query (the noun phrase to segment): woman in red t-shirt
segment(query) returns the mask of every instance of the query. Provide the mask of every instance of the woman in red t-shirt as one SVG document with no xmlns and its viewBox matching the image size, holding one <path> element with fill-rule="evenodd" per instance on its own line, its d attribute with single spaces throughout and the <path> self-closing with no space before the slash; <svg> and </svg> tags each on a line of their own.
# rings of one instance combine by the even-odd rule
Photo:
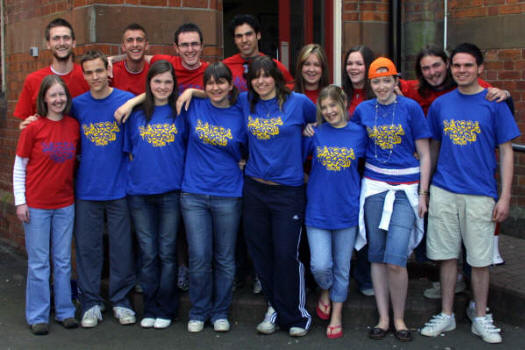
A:
<svg viewBox="0 0 525 350">
<path fill-rule="evenodd" d="M 361 45 L 350 48 L 345 56 L 343 70 L 343 89 L 347 95 L 348 99 L 348 110 L 349 118 L 351 118 L 357 105 L 363 101 L 375 97 L 369 85 L 369 81 L 366 77 L 369 67 L 375 56 L 371 49 L 365 46 Z"/>
<path fill-rule="evenodd" d="M 315 105 L 320 91 L 329 84 L 329 70 L 326 55 L 322 47 L 318 44 L 307 44 L 300 50 L 298 57 L 296 69 L 296 77 L 294 91 L 305 94 Z"/>
<path fill-rule="evenodd" d="M 50 256 L 53 263 L 53 282 L 56 320 L 66 328 L 77 328 L 79 322 L 74 318 L 75 310 L 71 297 L 70 275 L 71 271 L 71 245 L 74 217 L 74 204 L 73 175 L 79 139 L 79 123 L 68 115 L 71 105 L 71 96 L 63 80 L 58 75 L 48 75 L 42 81 L 37 100 L 37 113 L 42 116 L 22 130 L 18 143 L 13 173 L 13 184 L 17 216 L 24 225 L 26 247 L 28 258 L 28 270 L 26 292 L 26 318 L 34 335 L 44 335 L 48 333 L 48 327 L 50 311 Z"/>
</svg>

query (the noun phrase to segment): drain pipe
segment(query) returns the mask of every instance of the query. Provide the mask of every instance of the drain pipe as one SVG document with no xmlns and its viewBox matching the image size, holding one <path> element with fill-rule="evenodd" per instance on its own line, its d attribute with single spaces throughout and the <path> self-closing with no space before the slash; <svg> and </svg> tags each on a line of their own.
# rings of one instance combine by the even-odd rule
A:
<svg viewBox="0 0 525 350">
<path fill-rule="evenodd" d="M 444 0 L 444 11 L 443 38 L 443 49 L 446 53 L 447 45 L 448 45 L 447 41 L 447 37 L 448 17 L 448 0 Z"/>
<path fill-rule="evenodd" d="M 390 45 L 390 50 L 391 56 L 395 64 L 400 68 L 401 58 L 401 1 L 394 0 L 391 1 L 390 14 L 391 14 L 390 21 L 390 30 L 392 38 Z"/>
<path fill-rule="evenodd" d="M 6 92 L 6 61 L 5 38 L 5 27 L 4 4 L 4 0 L 0 0 L 0 22 L 1 20 L 0 36 L 1 40 L 0 41 L 1 63 L 1 73 L 2 77 L 1 90 L 2 94 Z"/>
<path fill-rule="evenodd" d="M 342 80 L 341 62 L 342 52 L 342 0 L 334 0 L 333 13 L 333 19 L 334 24 L 333 29 L 334 34 L 333 37 L 333 74 L 334 78 L 333 81 L 335 85 L 341 86 Z"/>
</svg>

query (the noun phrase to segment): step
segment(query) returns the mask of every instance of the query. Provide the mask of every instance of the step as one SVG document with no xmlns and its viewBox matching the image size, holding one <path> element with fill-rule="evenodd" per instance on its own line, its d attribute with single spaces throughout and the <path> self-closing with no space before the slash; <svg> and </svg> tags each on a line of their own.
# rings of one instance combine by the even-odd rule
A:
<svg viewBox="0 0 525 350">
<path fill-rule="evenodd" d="M 410 280 L 406 306 L 405 321 L 410 328 L 420 328 L 431 316 L 440 312 L 440 300 L 430 300 L 423 297 L 424 289 L 431 287 L 431 282 L 423 278 Z M 355 283 L 351 283 L 348 297 L 343 310 L 343 321 L 345 325 L 353 326 L 374 325 L 377 321 L 377 311 L 374 297 L 363 296 L 355 287 Z M 266 301 L 262 294 L 254 295 L 247 284 L 245 287 L 234 292 L 230 319 L 234 322 L 256 324 L 261 321 L 266 310 Z M 189 310 L 191 305 L 188 293 L 180 293 L 178 320 L 187 323 Z M 456 294 L 455 303 L 456 317 L 459 321 L 465 318 L 465 311 L 470 297 L 464 293 Z M 317 293 L 311 290 L 307 295 L 307 309 L 313 317 L 314 325 L 327 323 L 316 316 L 315 311 L 317 300 Z M 132 299 L 139 316 L 142 310 L 142 295 L 133 292 Z"/>
</svg>

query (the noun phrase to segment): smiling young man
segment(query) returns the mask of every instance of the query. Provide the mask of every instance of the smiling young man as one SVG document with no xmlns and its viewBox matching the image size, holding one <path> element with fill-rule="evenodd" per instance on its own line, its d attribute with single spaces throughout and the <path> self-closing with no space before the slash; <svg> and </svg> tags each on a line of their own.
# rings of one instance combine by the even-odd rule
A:
<svg viewBox="0 0 525 350">
<path fill-rule="evenodd" d="M 425 115 L 427 115 L 429 107 L 436 98 L 451 91 L 456 88 L 456 83 L 452 77 L 449 67 L 449 60 L 446 52 L 437 46 L 432 45 L 428 45 L 419 52 L 417 56 L 415 68 L 417 80 L 400 80 L 400 89 L 403 95 L 417 101 L 423 109 Z M 493 87 L 485 81 L 480 78 L 478 80 L 479 85 L 488 89 L 487 99 L 491 101 L 495 100 L 499 102 L 510 98 L 510 92 Z"/>
<path fill-rule="evenodd" d="M 172 64 L 175 70 L 178 86 L 178 90 L 181 94 L 186 88 L 192 88 L 203 89 L 203 75 L 208 63 L 201 60 L 204 45 L 202 31 L 195 23 L 185 23 L 178 28 L 174 35 L 174 49 L 178 56 L 162 55 L 146 56 L 146 59 L 150 59 L 150 65 L 160 60 L 166 60 Z"/>
<path fill-rule="evenodd" d="M 124 29 L 121 48 L 123 53 L 126 55 L 124 60 L 117 62 L 113 64 L 113 77 L 110 85 L 121 90 L 129 91 L 136 95 L 145 92 L 146 77 L 149 69 L 149 64 L 145 58 L 145 52 L 148 50 L 149 46 L 146 30 L 139 24 L 134 23 L 129 25 Z"/>
<path fill-rule="evenodd" d="M 95 327 L 102 318 L 100 307 L 102 300 L 100 293 L 100 284 L 104 250 L 103 246 L 104 216 L 106 215 L 109 240 L 109 299 L 113 307 L 114 315 L 122 325 L 135 323 L 135 314 L 128 299 L 128 293 L 135 285 L 135 274 L 128 207 L 126 199 L 127 162 L 123 149 L 122 125 L 118 125 L 113 118 L 114 111 L 134 95 L 109 86 L 108 77 L 108 60 L 100 51 L 89 51 L 80 59 L 84 77 L 91 88 L 88 92 L 73 99 L 72 115 L 78 120 L 81 130 L 81 145 L 80 162 L 76 179 L 76 189 L 75 239 L 78 276 L 81 306 L 81 326 L 85 328 Z"/>
<path fill-rule="evenodd" d="M 234 42 L 240 53 L 224 59 L 223 61 L 232 71 L 234 84 L 240 92 L 248 90 L 245 76 L 248 70 L 248 66 L 253 59 L 264 54 L 259 51 L 258 43 L 261 38 L 260 24 L 254 16 L 246 14 L 235 15 L 230 25 L 233 36 Z M 287 86 L 291 89 L 293 88 L 293 78 L 284 65 L 278 61 L 274 59 L 278 68 L 283 75 Z"/>
<path fill-rule="evenodd" d="M 479 48 L 472 44 L 464 43 L 457 46 L 451 54 L 451 74 L 458 88 L 436 99 L 429 109 L 428 118 L 432 133 L 431 158 L 435 170 L 430 191 L 429 217 L 427 237 L 427 255 L 430 259 L 440 261 L 442 298 L 442 312 L 431 319 L 421 330 L 421 335 L 436 336 L 442 332 L 454 330 L 456 325 L 453 312 L 454 292 L 457 273 L 457 260 L 461 252 L 461 241 L 465 246 L 468 264 L 472 266 L 471 284 L 476 308 L 471 330 L 489 344 L 502 342 L 499 328 L 494 327 L 492 315 L 486 314 L 489 285 L 489 267 L 493 262 L 494 241 L 493 236 L 496 223 L 505 220 L 509 212 L 513 171 L 513 153 L 511 141 L 521 134 L 506 103 L 491 102 L 486 99 L 488 91 L 480 85 L 478 79 L 483 70 L 483 56 Z M 499 149 L 501 187 L 500 196 L 494 175 L 497 167 L 495 148 Z"/>
<path fill-rule="evenodd" d="M 73 49 L 76 45 L 75 36 L 73 29 L 70 23 L 60 17 L 50 22 L 45 29 L 45 36 L 47 44 L 47 48 L 51 51 L 53 56 L 51 65 L 36 71 L 27 76 L 14 111 L 14 116 L 20 119 L 25 119 L 36 114 L 36 100 L 41 83 L 45 76 L 55 74 L 61 77 L 65 82 L 72 97 L 77 96 L 89 90 L 89 87 L 83 77 L 81 67 L 73 62 Z"/>
</svg>

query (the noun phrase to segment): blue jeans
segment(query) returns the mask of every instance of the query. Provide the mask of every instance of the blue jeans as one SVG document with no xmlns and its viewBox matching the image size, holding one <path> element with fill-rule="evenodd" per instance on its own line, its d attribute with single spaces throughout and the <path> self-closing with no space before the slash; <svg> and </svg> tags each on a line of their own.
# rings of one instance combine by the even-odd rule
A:
<svg viewBox="0 0 525 350">
<path fill-rule="evenodd" d="M 56 320 L 61 321 L 75 316 L 75 308 L 72 302 L 70 278 L 71 270 L 71 246 L 74 218 L 74 204 L 60 209 L 43 209 L 29 208 L 29 223 L 24 223 L 26 246 L 28 257 L 28 269 L 26 289 L 26 319 L 28 324 L 49 323 L 50 305 L 50 288 L 49 284 L 50 272 L 50 254 L 53 264 L 53 283 Z"/>
<path fill-rule="evenodd" d="M 408 255 L 408 244 L 411 232 L 414 227 L 416 218 L 413 210 L 404 191 L 396 191 L 393 209 L 388 231 L 381 230 L 379 226 L 383 212 L 384 201 L 387 191 L 366 198 L 364 207 L 366 232 L 368 237 L 368 254 L 370 263 L 386 263 L 406 267 Z"/>
<path fill-rule="evenodd" d="M 180 218 L 180 195 L 178 191 L 152 195 L 132 195 L 128 196 L 129 205 L 134 224 L 139 245 L 142 263 L 141 270 L 141 284 L 143 288 L 144 308 L 144 317 L 172 319 L 176 316 L 178 301 L 176 284 L 177 280 L 176 245 L 177 232 Z"/>
<path fill-rule="evenodd" d="M 349 274 L 351 262 L 351 257 L 357 230 L 356 226 L 344 229 L 334 230 L 326 230 L 307 226 L 307 232 L 311 255 L 311 268 L 314 278 L 322 290 L 330 290 L 330 299 L 334 302 L 344 302 L 347 297 L 349 281 Z"/>
<path fill-rule="evenodd" d="M 190 285 L 189 294 L 192 305 L 189 314 L 189 320 L 206 321 L 209 317 L 212 323 L 217 320 L 227 318 L 232 299 L 232 287 L 235 274 L 235 251 L 237 232 L 239 227 L 242 204 L 241 198 L 204 195 L 199 194 L 183 193 L 181 197 L 181 206 L 187 235 L 189 262 L 189 279 Z"/>
<path fill-rule="evenodd" d="M 103 240 L 105 213 L 107 217 L 107 230 L 109 241 L 109 300 L 113 306 L 131 307 L 128 294 L 135 285 L 135 278 L 134 259 L 130 227 L 129 211 L 126 198 L 103 201 L 76 200 L 75 230 L 74 234 L 76 251 L 78 283 L 81 292 L 80 299 L 83 313 L 95 305 L 99 305 L 102 301 L 100 294 L 100 288 L 103 263 Z"/>
</svg>

